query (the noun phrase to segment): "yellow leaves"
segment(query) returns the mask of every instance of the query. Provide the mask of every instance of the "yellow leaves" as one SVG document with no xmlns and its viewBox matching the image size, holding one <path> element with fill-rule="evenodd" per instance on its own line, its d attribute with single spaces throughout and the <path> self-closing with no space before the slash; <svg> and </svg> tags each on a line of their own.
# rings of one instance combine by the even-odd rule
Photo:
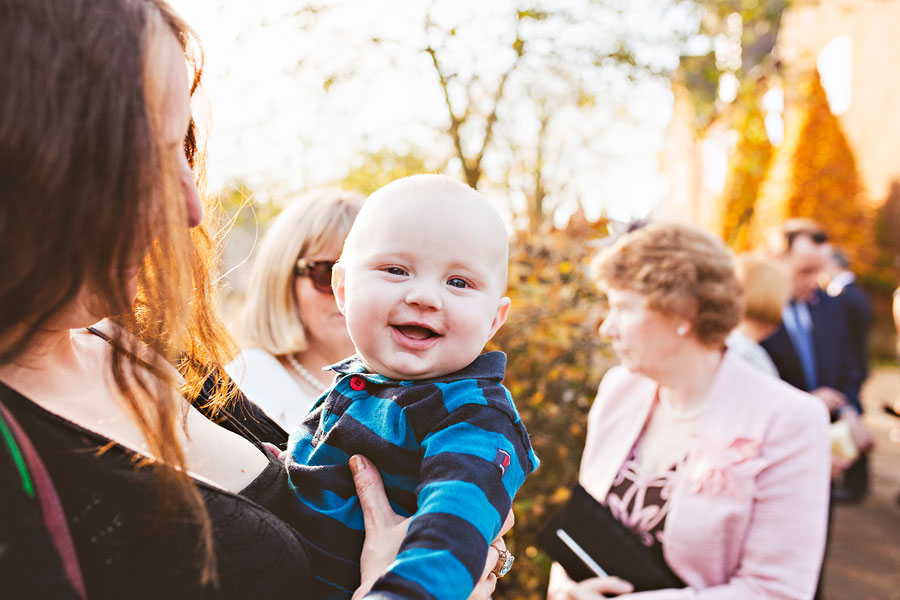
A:
<svg viewBox="0 0 900 600">
<path fill-rule="evenodd" d="M 748 94 L 739 99 L 735 113 L 735 119 L 740 136 L 738 145 L 733 154 L 729 159 L 729 172 L 719 204 L 719 212 L 716 227 L 723 240 L 737 250 L 747 250 L 749 243 L 748 230 L 754 211 L 759 188 L 767 173 L 772 156 L 772 147 L 766 134 L 761 112 L 757 103 L 758 99 L 755 94 Z"/>
<path fill-rule="evenodd" d="M 767 229 L 790 217 L 811 217 L 825 227 L 834 242 L 848 251 L 858 271 L 871 277 L 876 269 L 872 241 L 874 237 L 873 222 L 874 216 L 869 209 L 855 157 L 838 118 L 832 114 L 817 74 L 812 71 L 798 91 L 798 102 L 785 114 L 785 138 L 774 157 L 769 176 L 761 187 L 749 236 L 758 244 L 762 244 Z"/>
<path fill-rule="evenodd" d="M 878 219 L 867 197 L 852 148 L 843 131 L 840 119 L 831 113 L 817 73 L 811 72 L 786 95 L 796 99 L 785 114 L 785 134 L 783 143 L 775 150 L 769 145 L 762 116 L 757 103 L 759 90 L 752 90 L 735 105 L 734 123 L 740 134 L 740 141 L 730 160 L 728 175 L 715 222 L 716 229 L 726 242 L 738 251 L 764 246 L 769 231 L 790 217 L 810 217 L 819 222 L 829 233 L 834 243 L 848 251 L 856 271 L 869 280 L 896 281 L 899 266 L 890 256 L 892 252 L 883 235 L 878 235 Z"/>
<path fill-rule="evenodd" d="M 568 501 L 570 497 L 571 493 L 571 488 L 562 486 L 555 489 L 549 501 L 553 504 L 562 504 Z"/>
</svg>

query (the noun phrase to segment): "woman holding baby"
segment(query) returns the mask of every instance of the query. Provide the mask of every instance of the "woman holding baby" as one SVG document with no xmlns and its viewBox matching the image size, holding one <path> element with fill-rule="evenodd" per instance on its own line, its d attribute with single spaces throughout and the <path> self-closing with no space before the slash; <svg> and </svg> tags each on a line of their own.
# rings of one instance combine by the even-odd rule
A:
<svg viewBox="0 0 900 600">
<path fill-rule="evenodd" d="M 204 225 L 204 209 L 197 186 L 204 162 L 189 104 L 201 74 L 200 50 L 192 30 L 161 0 L 0 0 L 0 197 L 0 378 L 0 515 L 0 584 L 4 597 L 102 598 L 141 597 L 230 598 L 303 596 L 312 577 L 298 524 L 287 521 L 285 467 L 265 448 L 251 421 L 233 418 L 242 408 L 220 367 L 231 357 L 232 345 L 211 310 L 210 287 L 214 242 Z M 387 505 L 377 472 L 365 458 L 351 458 L 367 532 L 362 564 L 364 581 L 385 569 L 395 554 L 405 526 Z M 486 574 L 473 597 L 488 598 L 496 578 Z M 500 551 L 494 546 L 487 562 L 496 561 Z"/>
</svg>

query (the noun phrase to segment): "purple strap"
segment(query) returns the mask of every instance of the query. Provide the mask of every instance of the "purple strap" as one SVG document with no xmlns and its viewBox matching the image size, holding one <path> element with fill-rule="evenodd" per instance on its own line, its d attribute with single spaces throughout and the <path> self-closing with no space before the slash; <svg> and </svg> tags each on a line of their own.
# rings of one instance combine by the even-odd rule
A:
<svg viewBox="0 0 900 600">
<path fill-rule="evenodd" d="M 27 435 L 13 416 L 0 402 L 0 412 L 12 432 L 21 451 L 33 480 L 46 527 L 50 533 L 55 547 L 62 561 L 67 578 L 78 595 L 82 598 L 86 598 L 86 592 L 75 549 L 59 497 L 43 462 Z"/>
</svg>

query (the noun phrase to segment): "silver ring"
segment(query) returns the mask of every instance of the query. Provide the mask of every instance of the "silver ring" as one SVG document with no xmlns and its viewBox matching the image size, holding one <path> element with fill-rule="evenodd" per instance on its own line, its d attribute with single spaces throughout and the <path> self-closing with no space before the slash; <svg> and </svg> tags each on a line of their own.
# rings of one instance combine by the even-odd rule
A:
<svg viewBox="0 0 900 600">
<path fill-rule="evenodd" d="M 506 575 L 510 570 L 514 562 L 515 558 L 509 551 L 498 549 L 499 553 L 498 561 L 491 572 L 499 579 Z"/>
</svg>

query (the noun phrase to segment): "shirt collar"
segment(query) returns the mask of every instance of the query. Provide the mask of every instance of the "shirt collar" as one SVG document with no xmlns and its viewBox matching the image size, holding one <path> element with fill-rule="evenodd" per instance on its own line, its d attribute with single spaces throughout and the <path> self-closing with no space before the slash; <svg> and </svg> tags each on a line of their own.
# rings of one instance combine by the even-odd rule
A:
<svg viewBox="0 0 900 600">
<path fill-rule="evenodd" d="M 843 271 L 834 277 L 827 285 L 827 293 L 831 296 L 838 296 L 844 288 L 855 280 L 855 275 L 849 271 Z"/>
<path fill-rule="evenodd" d="M 425 383 L 446 382 L 469 379 L 492 379 L 499 382 L 503 380 L 507 361 L 505 353 L 498 351 L 491 351 L 480 355 L 471 363 L 459 371 L 446 375 L 429 379 L 417 380 L 410 382 L 420 384 Z M 368 372 L 366 367 L 358 355 L 354 355 L 327 368 L 341 375 L 358 375 L 374 383 L 408 383 L 404 381 L 392 379 L 380 374 Z"/>
</svg>

